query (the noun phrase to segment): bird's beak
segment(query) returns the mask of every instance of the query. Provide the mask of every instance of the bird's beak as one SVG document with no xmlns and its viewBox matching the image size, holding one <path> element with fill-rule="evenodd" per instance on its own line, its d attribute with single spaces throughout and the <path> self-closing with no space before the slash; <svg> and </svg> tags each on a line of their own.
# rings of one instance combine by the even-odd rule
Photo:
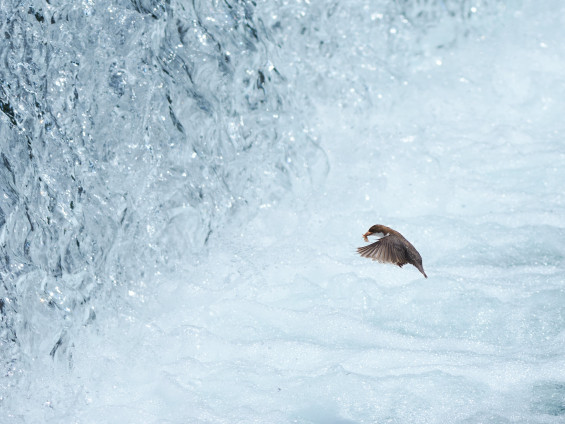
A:
<svg viewBox="0 0 565 424">
<path fill-rule="evenodd" d="M 367 242 L 369 241 L 367 237 L 373 234 L 373 233 L 369 231 L 364 234 L 363 235 L 364 241 Z"/>
</svg>

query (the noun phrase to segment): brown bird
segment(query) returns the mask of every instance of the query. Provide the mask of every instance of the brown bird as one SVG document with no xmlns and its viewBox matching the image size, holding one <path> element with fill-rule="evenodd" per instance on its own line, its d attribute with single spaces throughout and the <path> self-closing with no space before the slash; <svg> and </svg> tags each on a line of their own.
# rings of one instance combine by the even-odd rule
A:
<svg viewBox="0 0 565 424">
<path fill-rule="evenodd" d="M 398 265 L 400 267 L 408 263 L 414 265 L 427 279 L 427 276 L 422 265 L 422 259 L 415 247 L 398 232 L 384 225 L 374 225 L 363 235 L 364 241 L 369 242 L 367 236 L 373 235 L 379 237 L 379 240 L 369 245 L 363 247 L 359 247 L 357 250 L 360 255 L 382 263 L 390 263 Z"/>
</svg>

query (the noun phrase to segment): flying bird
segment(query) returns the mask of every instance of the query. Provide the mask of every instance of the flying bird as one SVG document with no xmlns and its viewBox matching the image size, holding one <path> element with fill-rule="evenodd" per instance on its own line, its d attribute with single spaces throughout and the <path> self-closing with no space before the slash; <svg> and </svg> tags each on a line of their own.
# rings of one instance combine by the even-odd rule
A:
<svg viewBox="0 0 565 424">
<path fill-rule="evenodd" d="M 427 279 L 427 276 L 423 268 L 421 256 L 414 246 L 398 232 L 384 225 L 373 225 L 363 236 L 364 240 L 368 242 L 368 236 L 378 236 L 379 240 L 369 245 L 363 247 L 359 247 L 357 250 L 360 255 L 382 263 L 391 263 L 401 267 L 407 263 L 415 266 Z"/>
</svg>

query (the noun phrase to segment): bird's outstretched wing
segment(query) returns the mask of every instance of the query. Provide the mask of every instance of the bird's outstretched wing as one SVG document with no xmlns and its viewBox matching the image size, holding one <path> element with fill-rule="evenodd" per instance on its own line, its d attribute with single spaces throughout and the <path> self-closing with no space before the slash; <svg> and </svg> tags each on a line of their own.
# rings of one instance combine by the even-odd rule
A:
<svg viewBox="0 0 565 424">
<path fill-rule="evenodd" d="M 395 264 L 401 266 L 408 263 L 405 251 L 400 241 L 394 236 L 386 236 L 371 244 L 357 249 L 358 252 L 361 256 L 366 257 L 378 262 Z"/>
</svg>

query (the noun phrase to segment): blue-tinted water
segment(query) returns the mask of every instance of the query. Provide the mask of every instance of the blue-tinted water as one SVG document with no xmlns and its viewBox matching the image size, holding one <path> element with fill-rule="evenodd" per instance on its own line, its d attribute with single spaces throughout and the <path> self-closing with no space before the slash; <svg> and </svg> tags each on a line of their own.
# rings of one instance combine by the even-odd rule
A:
<svg viewBox="0 0 565 424">
<path fill-rule="evenodd" d="M 502 2 L 275 1 L 169 2 L 167 1 L 4 2 L 1 6 L 0 167 L 0 299 L 0 414 L 2 422 L 155 423 L 289 422 L 306 423 L 559 423 L 565 414 L 565 266 L 564 161 L 565 157 L 563 7 L 559 2 L 506 5 Z M 421 251 L 428 280 L 414 268 L 379 264 L 356 256 L 364 232 L 378 222 L 401 232 Z"/>
</svg>

